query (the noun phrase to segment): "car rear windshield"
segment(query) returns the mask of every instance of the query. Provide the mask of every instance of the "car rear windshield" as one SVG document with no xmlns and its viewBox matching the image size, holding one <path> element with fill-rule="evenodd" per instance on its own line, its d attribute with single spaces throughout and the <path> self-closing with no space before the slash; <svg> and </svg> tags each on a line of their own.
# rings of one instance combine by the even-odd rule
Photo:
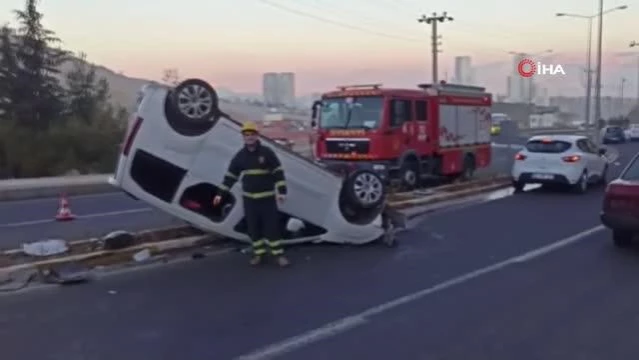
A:
<svg viewBox="0 0 639 360">
<path fill-rule="evenodd" d="M 606 133 L 611 134 L 616 134 L 623 133 L 623 129 L 619 127 L 610 127 L 606 129 Z"/>
<path fill-rule="evenodd" d="M 527 142 L 526 147 L 527 151 L 535 153 L 561 153 L 571 148 L 571 143 L 564 141 L 548 141 L 534 140 Z"/>
</svg>

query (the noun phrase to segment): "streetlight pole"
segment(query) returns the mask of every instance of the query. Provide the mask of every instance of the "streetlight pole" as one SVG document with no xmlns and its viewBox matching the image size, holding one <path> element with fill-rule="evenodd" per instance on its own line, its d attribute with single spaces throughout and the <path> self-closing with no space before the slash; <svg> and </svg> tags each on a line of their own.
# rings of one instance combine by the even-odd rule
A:
<svg viewBox="0 0 639 360">
<path fill-rule="evenodd" d="M 601 79 L 602 71 L 602 52 L 603 38 L 603 6 L 604 0 L 599 0 L 598 23 L 598 32 L 597 55 L 596 82 L 595 80 L 595 120 L 597 125 L 594 129 L 594 136 L 593 140 L 598 146 L 600 141 L 599 130 L 599 125 L 601 117 L 601 95 L 602 77 Z"/>
<path fill-rule="evenodd" d="M 431 25 L 432 53 L 432 82 L 435 86 L 438 82 L 438 55 L 440 51 L 438 46 L 440 45 L 439 40 L 440 36 L 438 34 L 438 23 L 442 23 L 446 21 L 451 21 L 455 20 L 445 12 L 440 15 L 434 13 L 430 16 L 423 15 L 417 19 L 418 23 L 423 23 Z"/>
<path fill-rule="evenodd" d="M 585 121 L 587 125 L 594 125 L 595 139 L 598 139 L 598 125 L 601 114 L 600 100 L 601 96 L 601 74 L 600 70 L 601 66 L 601 58 L 602 46 L 601 42 L 602 36 L 602 19 L 604 15 L 615 11 L 627 9 L 627 5 L 619 6 L 603 11 L 603 0 L 600 0 L 598 14 L 590 15 L 586 15 L 567 13 L 556 13 L 556 17 L 568 17 L 586 19 L 588 23 L 587 54 L 586 68 L 587 80 L 585 106 Z M 598 31 L 597 72 L 597 81 L 595 99 L 596 97 L 595 112 L 595 119 L 591 120 L 592 82 L 592 67 L 591 60 L 592 56 L 591 52 L 592 44 L 592 20 L 597 17 L 599 18 Z"/>
<path fill-rule="evenodd" d="M 624 110 L 624 95 L 625 85 L 626 81 L 627 81 L 625 77 L 623 77 L 621 78 L 620 89 L 620 102 L 619 111 L 622 113 L 620 114 L 623 118 Z"/>
<path fill-rule="evenodd" d="M 586 88 L 585 111 L 585 120 L 586 128 L 592 124 L 591 119 L 591 114 L 592 84 L 592 57 L 591 53 L 592 43 L 592 25 L 593 16 L 588 17 L 588 31 L 587 52 L 586 71 L 587 79 L 586 83 L 587 89 Z"/>
<path fill-rule="evenodd" d="M 637 80 L 636 78 L 637 86 L 637 104 L 639 104 L 639 56 L 637 56 Z M 639 47 L 639 42 L 635 41 L 632 41 L 629 45 L 630 48 L 637 47 Z"/>
</svg>

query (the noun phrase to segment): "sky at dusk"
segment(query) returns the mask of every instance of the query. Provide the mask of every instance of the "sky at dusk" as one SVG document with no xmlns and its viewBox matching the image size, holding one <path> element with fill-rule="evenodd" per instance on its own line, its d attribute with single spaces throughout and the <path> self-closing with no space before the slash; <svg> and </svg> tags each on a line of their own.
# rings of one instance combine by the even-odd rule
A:
<svg viewBox="0 0 639 360">
<path fill-rule="evenodd" d="M 556 11 L 589 15 L 597 12 L 597 0 L 541 0 L 535 1 L 489 0 L 485 1 L 449 0 L 435 7 L 422 0 L 269 0 L 40 0 L 45 25 L 56 32 L 69 50 L 87 52 L 89 60 L 130 76 L 159 79 L 164 68 L 178 68 L 182 77 L 200 77 L 237 91 L 260 92 L 261 73 L 271 71 L 296 71 L 298 93 L 331 89 L 340 84 L 358 82 L 382 82 L 389 85 L 409 86 L 430 80 L 430 27 L 415 21 L 423 13 L 447 11 L 454 21 L 441 24 L 442 50 L 440 57 L 440 77 L 453 76 L 453 56 L 470 55 L 476 68 L 478 80 L 487 83 L 501 91 L 505 88 L 505 78 L 511 67 L 510 51 L 536 53 L 551 48 L 554 54 L 544 62 L 572 66 L 572 76 L 566 80 L 553 79 L 550 83 L 559 88 L 579 88 L 579 67 L 584 65 L 586 54 L 587 20 L 555 17 Z M 606 81 L 615 82 L 617 78 L 626 77 L 628 87 L 637 83 L 636 56 L 621 56 L 619 52 L 628 52 L 630 40 L 639 40 L 639 32 L 634 31 L 639 13 L 639 3 L 635 0 L 617 2 L 607 1 L 606 8 L 629 4 L 628 9 L 608 14 L 604 18 L 604 68 Z M 13 23 L 12 9 L 23 7 L 23 0 L 1 0 L 0 5 L 0 23 Z"/>
</svg>

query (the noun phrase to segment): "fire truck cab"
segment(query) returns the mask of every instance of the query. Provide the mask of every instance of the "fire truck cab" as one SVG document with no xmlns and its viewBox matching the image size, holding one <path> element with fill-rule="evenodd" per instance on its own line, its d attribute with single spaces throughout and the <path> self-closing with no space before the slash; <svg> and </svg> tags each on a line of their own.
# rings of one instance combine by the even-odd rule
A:
<svg viewBox="0 0 639 360">
<path fill-rule="evenodd" d="M 317 132 L 315 155 L 318 161 L 325 164 L 328 168 L 342 172 L 362 168 L 375 171 L 388 181 L 397 180 L 407 189 L 414 189 L 424 178 L 459 176 L 472 177 L 476 169 L 489 166 L 491 158 L 491 111 L 492 97 L 483 87 L 442 84 L 421 84 L 418 89 L 397 89 L 383 88 L 381 84 L 342 86 L 337 90 L 323 94 L 322 98 L 312 106 L 312 123 Z"/>
</svg>

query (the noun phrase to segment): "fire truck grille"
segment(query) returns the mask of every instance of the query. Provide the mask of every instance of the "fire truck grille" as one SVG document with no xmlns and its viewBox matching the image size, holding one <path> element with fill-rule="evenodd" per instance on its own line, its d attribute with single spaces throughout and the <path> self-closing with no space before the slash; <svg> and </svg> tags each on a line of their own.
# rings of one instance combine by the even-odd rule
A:
<svg viewBox="0 0 639 360">
<path fill-rule="evenodd" d="M 334 154 L 368 154 L 370 149 L 370 145 L 369 141 L 360 141 L 338 140 L 326 140 L 326 147 L 327 153 Z"/>
</svg>

